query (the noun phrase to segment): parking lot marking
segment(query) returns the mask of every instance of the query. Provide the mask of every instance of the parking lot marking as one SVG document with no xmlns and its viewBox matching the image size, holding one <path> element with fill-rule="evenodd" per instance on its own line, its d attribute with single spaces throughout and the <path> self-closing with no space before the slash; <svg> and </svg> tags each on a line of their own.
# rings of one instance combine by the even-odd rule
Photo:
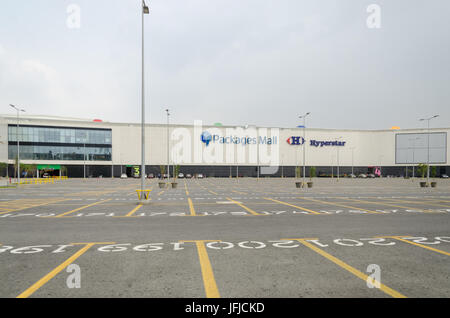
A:
<svg viewBox="0 0 450 318">
<path fill-rule="evenodd" d="M 377 199 L 381 200 L 388 201 L 396 203 L 397 202 L 404 203 L 421 204 L 421 203 L 423 204 L 435 206 L 444 207 L 449 208 L 450 206 L 448 205 L 444 205 L 436 203 L 426 202 L 427 201 L 422 202 L 414 201 L 408 201 L 395 198 L 378 198 L 377 196 Z"/>
<path fill-rule="evenodd" d="M 392 238 L 403 242 L 421 247 L 425 249 L 426 249 L 442 254 L 449 256 L 450 256 L 450 253 L 445 251 L 444 251 L 434 248 L 418 243 L 406 240 L 402 238 L 406 236 L 383 236 L 379 238 Z"/>
<path fill-rule="evenodd" d="M 163 190 L 157 194 L 158 196 L 165 192 L 165 190 Z"/>
<path fill-rule="evenodd" d="M 342 198 L 345 200 L 349 200 L 357 202 L 373 204 L 375 205 L 377 204 L 389 206 L 401 208 L 409 210 L 415 210 L 426 213 L 434 213 L 423 209 L 417 208 L 408 207 L 404 206 L 391 204 L 389 203 L 381 202 L 377 202 L 362 200 L 353 199 L 349 198 Z"/>
<path fill-rule="evenodd" d="M 114 242 L 95 242 L 91 243 L 72 243 L 72 245 L 76 245 L 81 244 L 86 245 L 75 253 L 65 261 L 54 269 L 49 273 L 42 278 L 19 295 L 18 294 L 17 298 L 27 298 L 30 296 L 49 281 L 68 266 L 72 263 L 89 249 L 93 246 L 97 244 L 114 244 Z"/>
<path fill-rule="evenodd" d="M 185 180 L 184 184 L 185 182 L 184 186 L 185 184 L 185 189 L 186 195 L 189 195 L 189 193 L 186 182 Z"/>
<path fill-rule="evenodd" d="M 262 215 L 247 207 L 241 203 L 234 200 L 231 200 L 233 199 L 227 197 L 226 199 L 236 204 L 252 214 L 253 215 Z"/>
<path fill-rule="evenodd" d="M 209 192 L 215 195 L 219 195 L 219 194 L 213 191 L 209 190 L 208 189 Z"/>
<path fill-rule="evenodd" d="M 379 212 L 365 209 L 357 207 L 346 205 L 338 203 L 332 203 L 320 200 L 318 200 L 310 198 L 302 197 L 298 197 L 301 199 L 308 200 L 316 202 L 330 205 L 335 206 L 339 206 L 356 210 L 359 210 L 367 212 L 373 214 L 382 214 L 382 212 Z"/>
<path fill-rule="evenodd" d="M 108 199 L 100 201 L 90 204 L 86 205 L 81 207 L 64 213 L 54 216 L 54 218 L 64 217 L 69 214 L 77 211 L 85 209 L 92 206 L 100 204 L 104 202 L 106 202 L 111 200 L 113 199 Z"/>
<path fill-rule="evenodd" d="M 133 216 L 143 205 L 142 203 L 140 204 L 129 212 L 127 215 L 123 216 L 113 216 L 116 218 L 135 217 Z M 149 200 L 151 200 L 150 198 Z"/>
<path fill-rule="evenodd" d="M 197 216 L 195 210 L 193 203 L 191 199 L 192 198 L 188 198 L 188 200 L 191 216 Z"/>
<path fill-rule="evenodd" d="M 200 263 L 205 292 L 207 298 L 220 298 L 220 296 L 214 276 L 212 268 L 207 251 L 206 252 L 205 242 L 221 242 L 217 240 L 193 240 L 191 241 L 179 241 L 182 242 L 194 242 L 196 245 Z"/>
<path fill-rule="evenodd" d="M 245 192 L 237 191 L 235 190 L 230 190 L 233 192 L 240 194 L 248 194 Z"/>
<path fill-rule="evenodd" d="M 285 240 L 295 240 L 319 254 L 324 257 L 356 276 L 366 282 L 369 276 L 360 271 L 328 253 L 308 242 L 304 239 L 282 239 Z M 407 297 L 376 280 L 372 278 L 377 285 L 379 284 L 381 290 L 385 293 L 395 298 L 405 298 Z"/>
<path fill-rule="evenodd" d="M 26 203 L 31 202 L 29 201 L 35 202 L 35 200 L 28 200 L 25 202 L 24 203 L 21 199 L 20 201 L 22 202 L 16 202 L 14 203 L 25 204 L 25 206 L 23 207 L 8 209 L 8 211 L 4 212 L 0 212 L 0 215 L 8 213 L 13 212 L 21 211 L 27 209 L 41 206 L 50 205 L 52 204 L 70 200 L 72 199 L 56 199 L 48 201 L 50 200 L 48 199 L 39 199 L 45 201 L 44 203 L 33 204 L 31 205 L 26 205 Z"/>
<path fill-rule="evenodd" d="M 323 214 L 309 209 L 298 206 L 285 202 L 269 198 L 264 197 L 265 200 L 275 201 L 274 202 L 288 206 L 290 206 L 299 209 L 304 210 L 306 211 L 315 214 L 319 215 Z"/>
</svg>

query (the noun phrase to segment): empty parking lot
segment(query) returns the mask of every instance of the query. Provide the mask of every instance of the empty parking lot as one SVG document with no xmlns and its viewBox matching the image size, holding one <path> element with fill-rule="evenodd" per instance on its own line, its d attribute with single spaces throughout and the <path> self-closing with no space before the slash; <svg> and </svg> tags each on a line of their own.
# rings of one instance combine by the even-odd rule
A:
<svg viewBox="0 0 450 318">
<path fill-rule="evenodd" d="M 146 188 L 152 190 L 148 202 L 138 202 L 136 191 L 139 187 L 139 180 L 104 179 L 60 180 L 52 184 L 24 185 L 17 189 L 0 189 L 0 297 L 292 297 L 450 297 L 450 291 L 450 190 L 450 182 L 439 179 L 437 188 L 419 188 L 418 180 L 390 179 L 316 179 L 312 189 L 298 189 L 291 178 L 232 179 L 224 178 L 178 179 L 178 189 L 158 188 L 158 180 L 147 180 Z M 73 286 L 68 282 L 75 271 L 74 264 L 79 270 L 79 286 Z M 367 281 L 374 277 L 372 286 Z"/>
</svg>

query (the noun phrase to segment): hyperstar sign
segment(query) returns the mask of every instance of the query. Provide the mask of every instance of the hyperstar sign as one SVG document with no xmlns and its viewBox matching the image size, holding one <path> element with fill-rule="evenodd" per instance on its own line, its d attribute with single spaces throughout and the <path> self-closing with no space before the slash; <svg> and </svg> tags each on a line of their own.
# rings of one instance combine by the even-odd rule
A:
<svg viewBox="0 0 450 318">
<path fill-rule="evenodd" d="M 331 146 L 336 146 L 341 147 L 345 146 L 346 142 L 347 141 L 336 141 L 338 140 L 332 141 L 322 141 L 310 139 L 310 146 L 318 147 Z M 305 144 L 305 140 L 303 137 L 297 136 L 291 136 L 286 140 L 288 144 L 293 145 L 301 145 Z"/>
</svg>

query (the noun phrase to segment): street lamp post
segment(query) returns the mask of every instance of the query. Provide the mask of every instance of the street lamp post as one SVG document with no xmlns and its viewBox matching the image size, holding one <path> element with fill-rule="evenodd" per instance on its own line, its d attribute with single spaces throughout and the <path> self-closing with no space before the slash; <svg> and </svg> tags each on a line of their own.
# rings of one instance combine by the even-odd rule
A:
<svg viewBox="0 0 450 318">
<path fill-rule="evenodd" d="M 85 164 L 86 158 L 86 150 L 85 143 L 84 141 L 84 145 L 83 152 L 84 153 L 83 160 L 83 169 L 84 173 L 83 174 L 85 180 L 86 175 L 85 177 L 86 171 L 86 162 Z"/>
<path fill-rule="evenodd" d="M 169 115 L 170 117 L 169 109 L 166 109 L 167 117 L 167 182 L 169 182 L 170 172 L 170 166 L 169 151 L 170 153 L 169 146 Z"/>
<path fill-rule="evenodd" d="M 337 146 L 337 181 L 339 181 L 340 169 L 339 154 L 339 146 Z M 343 138 L 342 136 L 341 136 L 337 138 L 336 141 L 337 141 Z"/>
<path fill-rule="evenodd" d="M 149 13 L 149 7 L 146 5 L 144 0 L 142 0 L 142 15 L 141 13 L 142 19 L 142 29 L 141 33 L 142 37 L 142 71 L 141 69 L 142 74 L 141 107 L 141 121 L 142 119 L 141 128 L 141 191 L 145 190 L 144 189 L 145 177 L 145 94 L 144 77 L 145 73 L 144 68 L 144 15 Z M 140 200 L 144 200 L 144 196 L 140 196 Z"/>
<path fill-rule="evenodd" d="M 351 148 L 352 152 L 352 178 L 354 174 L 354 147 Z"/>
<path fill-rule="evenodd" d="M 300 119 L 303 118 L 303 180 L 302 187 L 305 188 L 306 183 L 305 183 L 306 165 L 305 166 L 306 160 L 306 122 L 306 118 L 310 113 L 311 112 L 307 112 L 305 115 L 299 116 Z"/>
<path fill-rule="evenodd" d="M 256 127 L 257 137 L 257 180 L 259 180 L 260 169 L 259 156 L 259 134 L 258 127 Z"/>
<path fill-rule="evenodd" d="M 434 116 L 427 118 L 419 119 L 419 121 L 427 121 L 427 158 L 427 185 L 429 185 L 429 171 L 430 173 L 429 164 L 429 147 L 430 149 L 429 145 L 430 127 L 430 120 L 434 118 L 436 118 L 440 115 L 434 115 Z"/>
<path fill-rule="evenodd" d="M 415 174 L 415 165 L 414 167 L 415 159 L 415 141 L 421 138 L 417 137 L 415 138 L 411 138 L 408 140 L 413 142 L 412 153 L 412 177 L 414 180 Z"/>
<path fill-rule="evenodd" d="M 20 183 L 20 154 L 19 129 L 19 116 L 20 112 L 25 112 L 25 110 L 19 108 L 14 105 L 11 104 L 9 105 L 17 111 L 17 172 L 18 182 L 17 184 L 19 187 Z"/>
</svg>

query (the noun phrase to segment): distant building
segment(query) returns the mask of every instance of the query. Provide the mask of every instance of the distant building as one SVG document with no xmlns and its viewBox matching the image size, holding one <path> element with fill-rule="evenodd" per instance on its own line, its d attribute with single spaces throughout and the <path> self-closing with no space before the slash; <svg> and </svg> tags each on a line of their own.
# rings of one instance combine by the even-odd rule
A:
<svg viewBox="0 0 450 318">
<path fill-rule="evenodd" d="M 260 176 L 295 176 L 295 166 L 303 166 L 303 150 L 306 149 L 306 167 L 315 166 L 317 175 L 336 176 L 337 164 L 341 175 L 352 173 L 352 168 L 355 174 L 381 172 L 381 175 L 405 175 L 407 167 L 420 163 L 426 163 L 428 154 L 428 135 L 426 129 L 352 130 L 318 129 L 305 128 L 307 138 L 303 139 L 304 128 L 250 127 L 207 125 L 192 125 L 169 125 L 170 143 L 169 165 L 180 164 L 180 172 L 187 174 L 201 173 L 206 176 L 227 177 L 236 175 L 254 177 L 260 165 Z M 17 156 L 17 137 L 20 143 L 20 164 L 35 164 L 41 172 L 59 175 L 61 170 L 67 171 L 68 177 L 99 177 L 119 177 L 124 172 L 130 176 L 136 172 L 141 163 L 141 126 L 135 123 L 112 123 L 99 120 L 89 120 L 44 116 L 21 115 L 18 132 L 16 115 L 0 115 L 0 162 L 8 162 L 10 177 L 14 172 L 14 163 Z M 146 173 L 158 175 L 161 165 L 167 166 L 167 126 L 163 124 L 147 124 L 146 129 Z M 450 173 L 448 135 L 450 128 L 435 128 L 430 130 L 430 163 L 437 168 L 437 175 Z"/>
</svg>

